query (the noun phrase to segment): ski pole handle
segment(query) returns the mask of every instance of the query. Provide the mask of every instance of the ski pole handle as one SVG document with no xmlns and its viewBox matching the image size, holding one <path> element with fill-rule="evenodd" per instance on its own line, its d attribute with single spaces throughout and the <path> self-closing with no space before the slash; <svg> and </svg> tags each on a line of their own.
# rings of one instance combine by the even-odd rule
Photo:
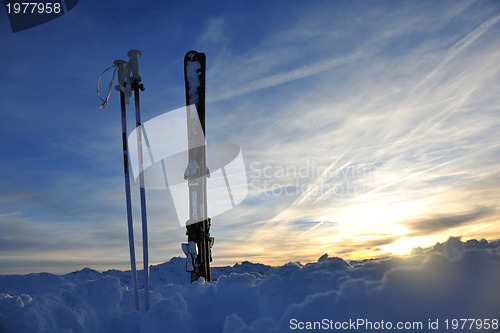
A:
<svg viewBox="0 0 500 333">
<path fill-rule="evenodd" d="M 113 63 L 118 70 L 118 81 L 119 85 L 115 86 L 115 89 L 124 93 L 125 95 L 125 103 L 129 105 L 129 101 L 132 94 L 130 79 L 130 74 L 131 70 L 128 62 L 124 60 L 115 60 Z"/>
<path fill-rule="evenodd" d="M 124 60 L 116 60 L 112 62 L 118 69 L 118 77 L 119 88 L 123 90 L 124 87 L 128 86 L 127 84 L 128 78 L 130 74 L 130 68 L 128 62 Z"/>
<path fill-rule="evenodd" d="M 130 59 L 129 63 L 132 71 L 132 81 L 139 82 L 143 79 L 141 77 L 139 74 L 139 62 L 138 60 L 141 55 L 142 57 L 142 52 L 138 50 L 134 49 L 135 50 L 131 50 L 126 54 L 128 55 Z"/>
</svg>

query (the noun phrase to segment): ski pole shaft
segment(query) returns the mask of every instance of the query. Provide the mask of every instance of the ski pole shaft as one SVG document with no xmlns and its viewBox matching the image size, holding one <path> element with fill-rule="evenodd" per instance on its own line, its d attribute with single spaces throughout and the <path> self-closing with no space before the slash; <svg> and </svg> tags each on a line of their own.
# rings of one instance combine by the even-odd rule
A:
<svg viewBox="0 0 500 333">
<path fill-rule="evenodd" d="M 127 132 L 126 115 L 125 94 L 120 90 L 121 111 L 122 131 L 123 154 L 125 181 L 126 203 L 127 213 L 129 244 L 131 267 L 132 281 L 134 300 L 134 305 L 136 310 L 139 311 L 138 285 L 135 256 L 135 251 L 133 227 L 132 207 L 131 202 L 130 180 L 129 171 L 129 162 L 128 151 Z"/>
<path fill-rule="evenodd" d="M 134 81 L 133 85 L 135 104 L 135 110 L 137 130 L 137 143 L 139 166 L 139 178 L 140 192 L 141 210 L 142 226 L 143 248 L 144 276 L 145 306 L 145 311 L 148 311 L 150 307 L 149 294 L 149 267 L 148 244 L 147 222 L 146 205 L 145 186 L 143 160 L 142 128 L 140 113 L 140 101 L 139 92 L 140 86 L 138 81 Z"/>
</svg>

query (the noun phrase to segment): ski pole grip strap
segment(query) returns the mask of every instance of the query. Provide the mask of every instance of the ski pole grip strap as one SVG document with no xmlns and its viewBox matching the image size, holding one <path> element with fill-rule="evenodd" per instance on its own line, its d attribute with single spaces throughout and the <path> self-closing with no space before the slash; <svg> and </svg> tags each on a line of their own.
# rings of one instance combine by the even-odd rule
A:
<svg viewBox="0 0 500 333">
<path fill-rule="evenodd" d="M 113 65 L 104 70 L 99 77 L 97 83 L 97 95 L 98 97 L 102 102 L 98 110 L 102 108 L 106 108 L 108 106 L 108 102 L 110 97 L 113 83 L 117 68 L 117 66 Z M 112 78 L 109 84 L 107 95 L 105 99 L 101 98 L 99 87 L 101 78 L 104 74 L 107 71 L 114 67 L 115 67 Z"/>
</svg>

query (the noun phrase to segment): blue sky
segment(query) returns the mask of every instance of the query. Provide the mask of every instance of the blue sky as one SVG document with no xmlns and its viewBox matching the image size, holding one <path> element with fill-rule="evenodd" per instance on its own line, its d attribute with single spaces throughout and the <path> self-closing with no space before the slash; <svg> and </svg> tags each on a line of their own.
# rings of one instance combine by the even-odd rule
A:
<svg viewBox="0 0 500 333">
<path fill-rule="evenodd" d="M 1 175 L 0 186 L 0 273 L 65 272 L 85 266 L 100 269 L 128 267 L 128 250 L 120 134 L 119 97 L 114 91 L 107 109 L 99 111 L 95 88 L 98 74 L 133 48 L 141 49 L 140 69 L 146 89 L 141 96 L 143 121 L 182 107 L 185 101 L 182 63 L 185 52 L 194 49 L 207 54 L 207 139 L 238 143 L 244 156 L 250 194 L 239 207 L 213 218 L 214 260 L 215 266 L 249 260 L 268 264 L 314 260 L 326 252 L 349 259 L 406 253 L 414 246 L 429 246 L 452 237 L 499 239 L 499 218 L 500 106 L 500 3 L 493 1 L 372 1 L 190 2 L 81 1 L 73 10 L 59 18 L 34 28 L 13 34 L 5 13 L 0 15 L 2 128 L 0 132 Z M 185 231 L 178 226 L 170 196 L 164 191 L 148 191 L 150 261 L 155 264 L 181 254 L 180 243 L 185 241 Z M 141 247 L 138 187 L 133 186 L 136 246 Z M 129 106 L 129 131 L 133 125 L 133 112 Z"/>
</svg>

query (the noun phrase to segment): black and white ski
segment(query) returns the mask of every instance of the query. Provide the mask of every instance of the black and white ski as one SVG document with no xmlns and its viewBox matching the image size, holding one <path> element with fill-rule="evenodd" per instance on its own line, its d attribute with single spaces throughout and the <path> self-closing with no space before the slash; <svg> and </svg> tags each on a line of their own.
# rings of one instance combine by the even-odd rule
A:
<svg viewBox="0 0 500 333">
<path fill-rule="evenodd" d="M 206 61 L 205 54 L 194 51 L 190 51 L 185 55 L 184 64 L 188 136 L 188 164 L 183 178 L 188 179 L 189 195 L 189 219 L 186 224 L 188 243 L 182 244 L 183 250 L 187 256 L 187 263 L 186 270 L 191 273 L 191 282 L 195 281 L 202 276 L 206 282 L 210 281 L 211 246 L 214 240 L 210 236 L 210 229 L 211 221 L 207 213 L 207 179 L 210 175 L 206 163 L 205 126 L 205 75 Z"/>
</svg>

